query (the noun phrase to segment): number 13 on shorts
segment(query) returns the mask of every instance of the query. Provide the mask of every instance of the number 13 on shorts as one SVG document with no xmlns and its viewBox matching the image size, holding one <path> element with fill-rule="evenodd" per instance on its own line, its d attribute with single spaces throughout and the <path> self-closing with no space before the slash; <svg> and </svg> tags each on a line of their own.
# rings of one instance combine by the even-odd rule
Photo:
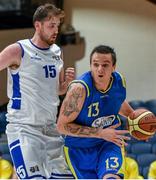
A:
<svg viewBox="0 0 156 180">
<path fill-rule="evenodd" d="M 106 162 L 106 170 L 111 169 L 117 169 L 119 166 L 118 158 L 116 157 L 111 157 L 107 158 L 105 162 Z"/>
</svg>

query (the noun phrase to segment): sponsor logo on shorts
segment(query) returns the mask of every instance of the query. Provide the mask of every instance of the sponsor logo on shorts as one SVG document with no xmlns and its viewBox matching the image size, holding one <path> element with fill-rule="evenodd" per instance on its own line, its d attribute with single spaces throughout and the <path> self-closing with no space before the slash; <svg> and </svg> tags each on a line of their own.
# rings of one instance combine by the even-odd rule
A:
<svg viewBox="0 0 156 180">
<path fill-rule="evenodd" d="M 37 164 L 36 166 L 30 167 L 30 171 L 33 173 L 37 172 L 38 170 L 39 172 L 39 168 Z"/>
</svg>

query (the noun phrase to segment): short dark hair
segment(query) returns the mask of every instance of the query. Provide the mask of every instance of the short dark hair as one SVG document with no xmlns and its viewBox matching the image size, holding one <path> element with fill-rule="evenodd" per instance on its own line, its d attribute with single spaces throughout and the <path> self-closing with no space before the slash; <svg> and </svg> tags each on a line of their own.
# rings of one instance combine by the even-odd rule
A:
<svg viewBox="0 0 156 180">
<path fill-rule="evenodd" d="M 112 60 L 114 66 L 115 65 L 117 60 L 116 58 L 116 54 L 113 48 L 109 46 L 103 45 L 99 45 L 95 47 L 92 51 L 90 55 L 90 65 L 91 63 L 92 57 L 94 53 L 109 54 L 109 52 L 112 56 Z"/>
<path fill-rule="evenodd" d="M 49 3 L 46 3 L 46 4 L 39 6 L 36 10 L 33 16 L 33 23 L 34 25 L 35 21 L 43 21 L 47 18 L 50 18 L 52 16 L 60 16 L 60 20 L 62 21 L 65 15 L 64 11 L 58 8 L 54 5 Z"/>
</svg>

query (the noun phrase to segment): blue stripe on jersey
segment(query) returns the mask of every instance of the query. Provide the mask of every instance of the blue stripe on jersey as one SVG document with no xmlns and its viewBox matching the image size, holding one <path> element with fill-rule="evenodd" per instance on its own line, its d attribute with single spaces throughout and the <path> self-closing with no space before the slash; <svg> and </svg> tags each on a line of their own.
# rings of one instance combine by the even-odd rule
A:
<svg viewBox="0 0 156 180">
<path fill-rule="evenodd" d="M 12 103 L 12 108 L 15 109 L 20 109 L 21 107 L 21 98 L 20 85 L 19 81 L 20 77 L 19 78 L 19 73 L 15 74 L 12 74 L 13 84 L 13 88 Z"/>
</svg>

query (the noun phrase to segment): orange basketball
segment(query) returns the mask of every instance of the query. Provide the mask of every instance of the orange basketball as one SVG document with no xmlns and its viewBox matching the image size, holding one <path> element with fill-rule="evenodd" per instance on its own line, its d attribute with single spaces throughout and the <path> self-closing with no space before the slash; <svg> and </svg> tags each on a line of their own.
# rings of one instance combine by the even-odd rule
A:
<svg viewBox="0 0 156 180">
<path fill-rule="evenodd" d="M 150 111 L 146 109 L 140 108 L 138 109 L 137 109 L 132 113 L 131 113 L 127 119 L 128 121 L 128 129 L 131 135 L 135 138 L 139 140 L 146 140 L 153 136 L 156 131 L 156 116 Z"/>
</svg>

